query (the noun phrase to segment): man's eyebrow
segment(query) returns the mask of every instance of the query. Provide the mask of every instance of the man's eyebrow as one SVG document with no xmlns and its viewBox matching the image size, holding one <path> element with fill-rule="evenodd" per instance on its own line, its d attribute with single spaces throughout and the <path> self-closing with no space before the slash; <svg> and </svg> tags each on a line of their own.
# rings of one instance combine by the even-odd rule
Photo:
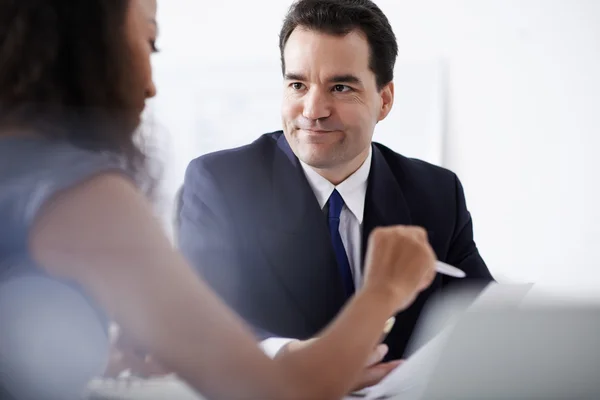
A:
<svg viewBox="0 0 600 400">
<path fill-rule="evenodd" d="M 362 81 L 354 75 L 350 74 L 344 74 L 338 75 L 333 76 L 327 80 L 328 83 L 332 83 L 336 84 L 343 83 L 351 83 L 359 85 L 362 85 Z M 296 73 L 285 73 L 285 80 L 292 81 L 306 81 L 306 77 L 304 75 Z"/>
<path fill-rule="evenodd" d="M 357 77 L 351 74 L 345 74 L 343 75 L 336 75 L 328 79 L 329 84 L 330 83 L 347 83 L 362 84 L 362 81 Z"/>
<path fill-rule="evenodd" d="M 295 81 L 305 81 L 306 79 L 306 77 L 301 74 L 295 73 L 286 73 L 284 77 L 286 79 L 284 80 Z"/>
</svg>

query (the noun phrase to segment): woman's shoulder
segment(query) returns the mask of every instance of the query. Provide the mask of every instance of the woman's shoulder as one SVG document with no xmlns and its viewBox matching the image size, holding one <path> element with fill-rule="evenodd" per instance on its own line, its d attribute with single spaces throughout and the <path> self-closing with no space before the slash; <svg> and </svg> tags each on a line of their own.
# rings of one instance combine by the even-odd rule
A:
<svg viewBox="0 0 600 400">
<path fill-rule="evenodd" d="M 88 171 L 102 170 L 109 168 L 115 168 L 125 170 L 124 165 L 120 158 L 111 153 L 87 150 L 73 145 L 65 141 L 50 140 L 39 137 L 10 137 L 0 138 L 0 175 L 3 181 L 13 177 L 23 178 L 30 176 L 49 179 L 59 179 L 84 174 Z"/>
<path fill-rule="evenodd" d="M 0 231 L 0 245 L 16 241 L 22 243 L 26 238 L 33 220 L 44 203 L 60 191 L 68 189 L 100 173 L 115 171 L 129 175 L 123 161 L 118 157 L 109 153 L 91 151 L 80 148 L 66 142 L 49 140 L 36 137 L 0 138 L 0 217 L 3 227 Z"/>
</svg>

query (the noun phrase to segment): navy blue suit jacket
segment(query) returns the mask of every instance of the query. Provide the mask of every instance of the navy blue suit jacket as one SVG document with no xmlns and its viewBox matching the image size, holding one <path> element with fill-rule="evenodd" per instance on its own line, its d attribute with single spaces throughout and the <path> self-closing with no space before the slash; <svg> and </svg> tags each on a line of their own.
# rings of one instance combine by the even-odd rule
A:
<svg viewBox="0 0 600 400">
<path fill-rule="evenodd" d="M 344 304 L 344 293 L 329 235 L 327 221 L 297 159 L 281 131 L 262 136 L 250 145 L 203 156 L 192 161 L 187 170 L 183 190 L 178 237 L 181 250 L 203 277 L 262 337 L 269 335 L 306 339 L 314 336 L 334 318 Z M 363 225 L 363 255 L 369 233 L 376 227 L 400 224 L 422 226 L 427 230 L 430 242 L 438 258 L 465 271 L 469 279 L 490 282 L 492 278 L 473 241 L 472 224 L 461 185 L 455 174 L 445 169 L 399 155 L 381 144 L 373 143 L 373 156 L 366 197 Z M 385 341 L 390 347 L 387 359 L 404 357 L 408 341 L 427 299 L 447 286 L 453 279 L 438 274 L 430 288 L 424 291 L 409 308 L 396 316 L 396 325 Z"/>
</svg>

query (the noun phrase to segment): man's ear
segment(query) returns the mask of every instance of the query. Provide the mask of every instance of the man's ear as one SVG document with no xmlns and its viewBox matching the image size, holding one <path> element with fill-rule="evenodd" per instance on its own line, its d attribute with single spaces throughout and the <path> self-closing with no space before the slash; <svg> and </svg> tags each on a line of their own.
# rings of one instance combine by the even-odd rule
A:
<svg viewBox="0 0 600 400">
<path fill-rule="evenodd" d="M 381 106 L 378 118 L 378 122 L 379 122 L 386 118 L 392 108 L 394 100 L 394 85 L 393 81 L 387 84 L 380 90 L 381 102 Z"/>
</svg>

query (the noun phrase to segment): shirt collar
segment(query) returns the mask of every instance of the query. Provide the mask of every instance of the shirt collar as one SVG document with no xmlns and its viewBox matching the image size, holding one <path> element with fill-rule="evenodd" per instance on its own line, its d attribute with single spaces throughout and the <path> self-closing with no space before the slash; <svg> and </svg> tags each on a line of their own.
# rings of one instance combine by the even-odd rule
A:
<svg viewBox="0 0 600 400">
<path fill-rule="evenodd" d="M 321 209 L 323 209 L 329 198 L 336 188 L 339 192 L 346 206 L 358 220 L 361 225 L 362 223 L 364 214 L 364 210 L 368 178 L 370 172 L 372 155 L 372 149 L 371 147 L 367 158 L 360 168 L 351 175 L 345 180 L 336 186 L 320 175 L 308 165 L 299 160 L 307 179 L 316 197 Z"/>
</svg>

